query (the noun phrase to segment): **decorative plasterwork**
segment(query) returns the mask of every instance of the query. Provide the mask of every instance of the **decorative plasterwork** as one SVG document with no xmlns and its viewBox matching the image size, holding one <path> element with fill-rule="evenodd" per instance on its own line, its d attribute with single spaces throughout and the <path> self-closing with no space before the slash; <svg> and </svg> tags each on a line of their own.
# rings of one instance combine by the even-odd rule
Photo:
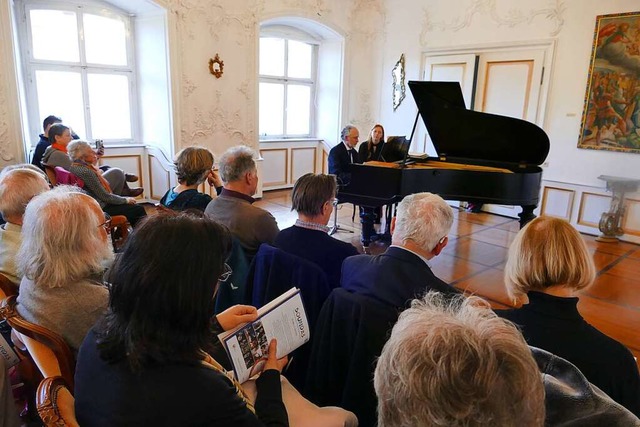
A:
<svg viewBox="0 0 640 427">
<path fill-rule="evenodd" d="M 320 17 L 325 16 L 331 12 L 331 10 L 326 4 L 326 0 L 281 0 L 280 5 L 284 10 L 298 11 L 304 11 L 304 14 L 310 17 Z M 257 0 L 256 3 L 256 10 L 258 14 L 264 14 L 267 9 L 267 1 L 269 2 L 268 10 L 274 10 L 273 0 Z"/>
<path fill-rule="evenodd" d="M 379 37 L 386 38 L 386 33 L 384 29 L 386 26 L 386 10 L 382 0 L 354 0 L 352 4 L 348 19 L 353 25 L 349 31 L 348 38 L 353 39 L 367 41 L 369 46 L 371 42 Z"/>
<path fill-rule="evenodd" d="M 358 113 L 358 117 L 352 118 L 349 122 L 354 125 L 358 126 L 360 131 L 361 135 L 367 132 L 368 127 L 374 122 L 371 109 L 371 99 L 372 97 L 369 91 L 363 90 L 357 95 L 358 104 L 360 107 Z"/>
<path fill-rule="evenodd" d="M 550 33 L 551 36 L 556 36 L 562 29 L 564 22 L 564 13 L 566 8 L 563 0 L 550 0 L 549 7 L 525 11 L 514 8 L 510 9 L 505 15 L 501 15 L 497 9 L 497 0 L 473 0 L 470 6 L 465 14 L 448 22 L 441 21 L 435 22 L 426 8 L 424 9 L 424 18 L 420 37 L 421 45 L 425 46 L 428 39 L 428 33 L 435 31 L 458 31 L 470 26 L 476 15 L 488 15 L 493 22 L 499 26 L 507 26 L 512 28 L 524 24 L 531 24 L 534 19 L 539 16 L 543 16 L 548 20 L 554 23 L 555 27 Z"/>
<path fill-rule="evenodd" d="M 245 144 L 250 145 L 251 141 L 249 137 L 254 133 L 252 132 L 244 132 L 243 129 L 246 125 L 240 110 L 232 111 L 222 103 L 222 92 L 218 90 L 216 93 L 216 99 L 215 108 L 210 111 L 204 111 L 198 107 L 193 107 L 190 116 L 192 117 L 190 129 L 182 129 L 182 140 L 186 143 L 190 145 L 201 139 L 210 139 L 215 133 L 220 133 L 224 135 L 235 144 Z"/>
</svg>

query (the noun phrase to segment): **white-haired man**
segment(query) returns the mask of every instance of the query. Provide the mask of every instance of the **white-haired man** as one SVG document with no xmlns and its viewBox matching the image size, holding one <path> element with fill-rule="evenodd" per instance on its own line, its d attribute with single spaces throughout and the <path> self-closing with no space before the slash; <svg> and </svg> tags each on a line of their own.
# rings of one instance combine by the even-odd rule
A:
<svg viewBox="0 0 640 427">
<path fill-rule="evenodd" d="M 459 292 L 432 274 L 427 261 L 440 253 L 447 244 L 447 236 L 453 221 L 452 210 L 441 197 L 430 193 L 419 193 L 407 197 L 399 204 L 396 217 L 391 222 L 392 244 L 385 253 L 376 256 L 358 255 L 345 259 L 342 266 L 341 287 L 334 289 L 324 304 L 316 323 L 314 343 L 305 386 L 305 397 L 320 405 L 343 407 L 355 413 L 362 425 L 375 425 L 376 415 L 376 399 L 372 383 L 373 369 L 391 328 L 397 319 L 398 313 L 407 308 L 410 301 L 430 290 L 438 291 L 448 296 Z"/>
<path fill-rule="evenodd" d="M 343 262 L 341 287 L 349 291 L 369 296 L 398 308 L 406 306 L 407 302 L 429 290 L 434 290 L 446 293 L 458 293 L 453 288 L 435 276 L 427 261 L 440 254 L 448 242 L 448 234 L 453 222 L 453 213 L 448 204 L 439 196 L 429 193 L 417 193 L 407 197 L 398 205 L 397 216 L 391 221 L 392 244 L 384 253 L 376 256 L 360 255 L 348 258 Z"/>
<path fill-rule="evenodd" d="M 259 247 L 263 243 L 273 244 L 279 231 L 275 218 L 265 210 L 252 205 L 255 201 L 252 196 L 257 192 L 258 176 L 255 161 L 255 152 L 247 146 L 238 146 L 228 149 L 221 157 L 219 163 L 219 172 L 224 184 L 222 192 L 208 204 L 205 210 L 206 215 L 228 227 L 234 236 L 238 238 L 248 258 L 252 259 Z"/>
<path fill-rule="evenodd" d="M 14 167 L 6 168 L 0 175 L 0 212 L 7 223 L 0 226 L 0 272 L 18 287 L 21 278 L 16 265 L 16 255 L 22 241 L 22 224 L 26 206 L 32 198 L 41 193 L 49 190 L 49 184 L 42 173 L 32 170 L 30 165 L 19 165 Z"/>
</svg>

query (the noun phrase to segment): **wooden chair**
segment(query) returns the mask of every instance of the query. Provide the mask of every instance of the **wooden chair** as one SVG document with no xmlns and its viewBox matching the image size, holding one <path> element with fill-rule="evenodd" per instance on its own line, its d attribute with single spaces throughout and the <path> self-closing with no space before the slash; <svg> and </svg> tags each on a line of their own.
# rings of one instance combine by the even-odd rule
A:
<svg viewBox="0 0 640 427">
<path fill-rule="evenodd" d="M 75 366 L 75 358 L 70 348 L 61 336 L 48 329 L 27 321 L 18 314 L 16 307 L 16 296 L 10 296 L 4 300 L 0 306 L 0 316 L 6 319 L 7 323 L 11 326 L 19 342 L 14 344 L 19 348 L 23 344 L 31 358 L 45 378 L 50 377 L 61 376 L 66 382 L 69 388 L 73 393 Z"/>
<path fill-rule="evenodd" d="M 16 295 L 18 291 L 18 287 L 3 274 L 0 273 L 0 301 L 11 295 Z"/>
<path fill-rule="evenodd" d="M 45 427 L 77 427 L 79 426 L 75 416 L 74 402 L 74 398 L 65 381 L 62 377 L 47 377 L 39 384 L 36 396 L 36 403 L 38 413 L 44 423 Z"/>
</svg>

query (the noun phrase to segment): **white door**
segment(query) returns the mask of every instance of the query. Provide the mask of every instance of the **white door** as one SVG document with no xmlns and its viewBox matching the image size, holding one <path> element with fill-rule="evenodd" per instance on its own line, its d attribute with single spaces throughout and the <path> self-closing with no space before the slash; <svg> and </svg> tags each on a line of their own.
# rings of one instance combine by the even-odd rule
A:
<svg viewBox="0 0 640 427">
<path fill-rule="evenodd" d="M 424 57 L 423 70 L 423 80 L 428 81 L 437 81 L 456 82 L 460 83 L 466 107 L 472 109 L 476 60 L 476 54 L 465 54 L 463 55 L 450 55 L 428 56 Z M 431 156 L 437 155 L 436 151 L 431 140 L 428 135 L 423 121 L 419 119 L 416 134 L 412 141 L 411 152 L 427 153 Z"/>
<path fill-rule="evenodd" d="M 545 49 L 529 49 L 511 51 L 484 53 L 479 56 L 475 109 L 479 111 L 522 119 L 542 126 L 543 117 L 543 109 L 539 108 L 544 68 Z M 520 207 L 486 204 L 482 210 L 512 217 L 516 217 L 522 211 Z"/>
</svg>

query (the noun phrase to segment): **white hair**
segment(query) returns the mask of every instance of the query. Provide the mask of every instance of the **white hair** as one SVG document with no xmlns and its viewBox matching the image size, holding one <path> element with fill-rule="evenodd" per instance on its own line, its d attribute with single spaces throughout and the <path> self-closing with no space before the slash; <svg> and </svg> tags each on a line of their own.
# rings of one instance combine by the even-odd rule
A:
<svg viewBox="0 0 640 427">
<path fill-rule="evenodd" d="M 29 202 L 33 197 L 45 191 L 49 190 L 49 184 L 43 175 L 34 171 L 29 168 L 12 168 L 9 170 L 3 170 L 0 176 L 0 212 L 5 219 L 22 217 Z"/>
<path fill-rule="evenodd" d="M 393 242 L 405 243 L 409 239 L 426 251 L 430 252 L 434 249 L 439 240 L 447 235 L 453 223 L 453 213 L 451 208 L 440 196 L 426 192 L 406 196 L 398 205 L 397 214 L 393 236 Z"/>
<path fill-rule="evenodd" d="M 378 427 L 432 426 L 543 426 L 545 407 L 543 381 L 531 352 L 523 337 L 514 324 L 497 316 L 486 302 L 477 297 L 466 298 L 461 295 L 449 297 L 437 292 L 429 292 L 424 298 L 414 300 L 410 308 L 401 313 L 377 362 L 374 377 L 374 386 L 378 401 Z"/>
<path fill-rule="evenodd" d="M 84 154 L 88 153 L 89 151 L 93 151 L 93 149 L 89 143 L 83 140 L 74 140 L 68 144 L 67 148 L 67 152 L 69 157 L 72 161 L 82 158 Z"/>
<path fill-rule="evenodd" d="M 254 159 L 256 156 L 256 152 L 249 147 L 241 145 L 229 148 L 221 157 L 219 163 L 219 170 L 222 180 L 226 183 L 237 181 L 242 179 L 243 175 L 256 169 L 256 164 Z"/>
<path fill-rule="evenodd" d="M 33 198 L 27 207 L 24 217 L 22 229 L 22 243 L 16 257 L 19 271 L 39 286 L 62 287 L 68 284 L 103 272 L 105 262 L 113 259 L 113 253 L 109 244 L 109 238 L 105 239 L 98 224 L 92 205 L 99 209 L 97 202 L 74 186 L 58 186 Z"/>
</svg>

